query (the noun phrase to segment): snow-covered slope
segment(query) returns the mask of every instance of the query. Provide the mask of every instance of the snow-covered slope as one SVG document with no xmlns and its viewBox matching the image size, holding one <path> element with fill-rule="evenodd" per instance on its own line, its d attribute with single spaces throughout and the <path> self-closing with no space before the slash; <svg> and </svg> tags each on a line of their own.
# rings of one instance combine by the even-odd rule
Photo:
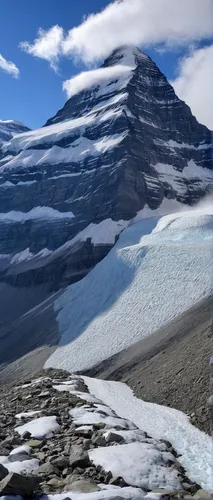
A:
<svg viewBox="0 0 213 500">
<path fill-rule="evenodd" d="M 204 297 L 210 295 L 213 291 L 212 271 L 213 267 L 213 207 L 206 207 L 199 209 L 182 212 L 160 218 L 156 217 L 145 219 L 124 230 L 115 246 L 101 263 L 85 278 L 77 284 L 70 286 L 56 302 L 57 317 L 60 331 L 62 336 L 59 347 L 48 360 L 46 365 L 71 370 L 81 370 L 92 366 L 147 336 Z"/>
<path fill-rule="evenodd" d="M 209 492 L 213 493 L 212 457 L 213 447 L 212 438 L 200 431 L 189 422 L 189 418 L 183 413 L 172 408 L 150 403 L 137 399 L 130 388 L 125 384 L 117 382 L 99 380 L 94 378 L 84 377 L 84 380 L 88 387 L 90 392 L 109 406 L 121 417 L 130 419 L 134 424 L 147 433 L 157 439 L 165 439 L 170 441 L 180 456 L 179 459 L 182 465 L 191 479 L 200 484 Z"/>
<path fill-rule="evenodd" d="M 0 148 L 3 144 L 3 143 L 8 141 L 14 136 L 17 134 L 25 132 L 29 130 L 30 129 L 18 121 L 12 120 L 0 120 Z"/>
<path fill-rule="evenodd" d="M 78 75 L 69 84 L 70 98 L 62 109 L 41 128 L 13 136 L 0 150 L 0 280 L 10 286 L 21 287 L 45 286 L 47 294 L 84 277 L 90 269 L 107 254 L 119 234 L 138 213 L 143 217 L 163 209 L 167 204 L 167 213 L 171 212 L 173 204 L 191 205 L 204 196 L 213 186 L 213 148 L 211 131 L 196 121 L 187 105 L 179 100 L 170 84 L 151 59 L 135 47 L 123 47 L 114 51 L 101 68 Z"/>
</svg>

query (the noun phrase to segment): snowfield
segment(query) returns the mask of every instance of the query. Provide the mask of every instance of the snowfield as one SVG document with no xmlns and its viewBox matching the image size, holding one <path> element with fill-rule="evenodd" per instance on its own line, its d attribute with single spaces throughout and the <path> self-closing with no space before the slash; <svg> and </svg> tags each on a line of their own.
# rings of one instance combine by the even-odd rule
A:
<svg viewBox="0 0 213 500">
<path fill-rule="evenodd" d="M 142 401 L 135 397 L 131 389 L 124 383 L 109 381 L 105 381 L 93 378 L 83 377 L 88 387 L 89 391 L 108 405 L 122 418 L 130 419 L 138 428 L 146 432 L 154 438 L 168 440 L 173 446 L 176 451 L 181 455 L 178 459 L 187 472 L 189 478 L 199 484 L 206 490 L 213 494 L 213 477 L 212 470 L 213 442 L 212 438 L 199 430 L 189 422 L 189 418 L 183 413 L 177 410 L 167 407 Z M 120 466 L 120 473 L 123 469 L 123 474 L 131 474 L 131 470 L 128 466 L 131 462 L 131 452 L 126 453 L 121 459 L 115 453 L 114 457 L 107 453 L 108 448 L 106 452 L 102 457 L 102 462 L 103 466 L 107 466 L 109 459 L 111 470 L 114 466 L 117 475 Z M 140 450 L 134 450 L 135 457 L 139 456 Z M 97 454 L 100 462 L 100 456 L 101 450 L 97 449 Z M 140 473 L 138 470 L 137 478 L 140 482 Z M 147 461 L 145 465 L 148 467 L 148 455 L 146 455 Z M 140 464 L 143 464 L 143 460 L 140 456 Z M 138 462 L 136 457 L 135 462 L 135 467 Z M 125 456 L 127 461 L 124 463 Z"/>
<path fill-rule="evenodd" d="M 99 447 L 89 451 L 90 459 L 97 465 L 101 465 L 106 471 L 111 470 L 114 476 L 122 476 L 129 485 L 149 489 L 163 488 L 172 490 L 179 489 L 180 485 L 176 469 L 166 467 L 168 460 L 174 460 L 173 455 L 168 452 L 164 441 L 169 441 L 180 456 L 178 460 L 184 468 L 189 478 L 199 484 L 207 491 L 213 493 L 212 459 L 213 453 L 213 443 L 212 438 L 199 430 L 191 424 L 189 419 L 184 413 L 168 407 L 146 402 L 135 397 L 132 390 L 124 383 L 103 380 L 87 377 L 80 377 L 71 375 L 70 381 L 54 385 L 55 390 L 64 391 L 76 394 L 84 400 L 94 402 L 92 407 L 85 403 L 81 406 L 70 410 L 73 421 L 79 429 L 90 429 L 92 424 L 101 423 L 108 425 L 103 431 L 103 437 L 107 440 L 112 432 L 123 437 L 123 443 L 116 446 Z M 90 393 L 77 392 L 77 380 L 83 379 Z"/>
<path fill-rule="evenodd" d="M 61 338 L 59 347 L 46 362 L 46 367 L 62 368 L 71 371 L 82 370 L 92 366 L 148 336 L 201 299 L 210 295 L 213 291 L 212 271 L 213 267 L 213 207 L 206 207 L 161 217 L 157 216 L 144 219 L 124 230 L 115 246 L 106 257 L 81 281 L 67 288 L 64 294 L 56 301 L 55 305 Z"/>
</svg>

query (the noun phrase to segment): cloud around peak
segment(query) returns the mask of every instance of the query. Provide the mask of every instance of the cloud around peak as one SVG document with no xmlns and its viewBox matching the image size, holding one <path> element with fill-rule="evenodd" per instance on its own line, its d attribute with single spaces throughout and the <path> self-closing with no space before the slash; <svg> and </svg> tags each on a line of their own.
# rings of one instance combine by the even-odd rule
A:
<svg viewBox="0 0 213 500">
<path fill-rule="evenodd" d="M 116 65 L 110 67 L 100 68 L 89 71 L 82 72 L 76 76 L 70 79 L 63 82 L 63 90 L 65 90 L 68 98 L 72 97 L 73 95 L 77 94 L 82 91 L 90 89 L 91 87 L 103 85 L 103 84 L 107 85 L 107 83 L 114 79 L 118 80 L 121 79 L 120 86 L 122 88 L 122 82 L 126 82 L 125 81 L 131 73 L 132 67 L 121 65 Z"/>
<path fill-rule="evenodd" d="M 177 78 L 172 82 L 171 82 L 178 96 L 186 102 L 191 108 L 198 121 L 213 130 L 213 113 L 212 115 L 213 106 L 213 44 L 202 48 L 192 50 L 187 56 L 180 60 L 179 65 Z"/>
<path fill-rule="evenodd" d="M 57 71 L 59 56 L 78 58 L 86 64 L 91 64 L 106 57 L 117 47 L 125 45 L 137 45 L 145 47 L 152 45 L 184 45 L 213 36 L 213 0 L 115 0 L 100 12 L 96 14 L 90 14 L 79 26 L 71 28 L 67 34 L 59 25 L 52 26 L 49 30 L 39 29 L 37 38 L 31 43 L 26 41 L 20 43 L 21 49 L 33 56 L 49 61 L 52 68 Z"/>
<path fill-rule="evenodd" d="M 62 43 L 64 36 L 64 32 L 62 27 L 56 25 L 47 30 L 39 28 L 37 38 L 31 43 L 25 41 L 20 43 L 19 45 L 22 50 L 31 55 L 38 58 L 43 59 L 49 62 L 51 67 L 54 71 L 58 71 L 58 60 L 60 55 L 62 51 Z"/>
<path fill-rule="evenodd" d="M 12 62 L 7 60 L 0 54 L 0 70 L 1 70 L 9 74 L 14 78 L 19 78 L 20 72 L 16 65 Z"/>
<path fill-rule="evenodd" d="M 62 44 L 62 48 L 63 54 L 70 56 L 78 57 L 86 63 L 92 63 L 107 56 L 116 48 L 120 46 L 129 44 L 146 46 L 154 44 L 173 44 L 178 45 L 187 44 L 195 40 L 198 41 L 213 35 L 213 0 L 130 0 L 117 0 L 110 4 L 98 14 L 91 14 L 77 27 L 71 29 Z"/>
</svg>

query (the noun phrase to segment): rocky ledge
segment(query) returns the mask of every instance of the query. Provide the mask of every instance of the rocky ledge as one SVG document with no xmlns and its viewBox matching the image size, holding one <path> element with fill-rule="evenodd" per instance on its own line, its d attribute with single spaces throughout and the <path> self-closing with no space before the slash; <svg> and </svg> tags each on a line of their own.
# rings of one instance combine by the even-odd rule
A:
<svg viewBox="0 0 213 500">
<path fill-rule="evenodd" d="M 161 440 L 155 440 L 139 429 L 132 422 L 120 418 L 107 406 L 90 394 L 82 378 L 62 371 L 50 369 L 42 372 L 35 378 L 3 387 L 1 391 L 0 402 L 0 497 L 19 495 L 23 498 L 39 498 L 44 497 L 50 500 L 62 500 L 66 498 L 71 500 L 134 499 L 144 498 L 148 499 L 193 498 L 211 498 L 210 494 L 202 490 L 199 485 L 191 482 L 179 462 L 177 454 L 169 442 Z"/>
</svg>

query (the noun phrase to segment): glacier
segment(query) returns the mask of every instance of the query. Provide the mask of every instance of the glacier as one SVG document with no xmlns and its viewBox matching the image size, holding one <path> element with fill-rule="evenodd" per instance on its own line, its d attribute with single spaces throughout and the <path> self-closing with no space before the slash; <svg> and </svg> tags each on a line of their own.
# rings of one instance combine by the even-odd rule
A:
<svg viewBox="0 0 213 500">
<path fill-rule="evenodd" d="M 209 296 L 213 291 L 212 271 L 213 267 L 213 206 L 204 206 L 199 208 L 165 216 L 150 217 L 128 227 L 121 234 L 116 244 L 106 257 L 82 280 L 76 284 L 69 286 L 56 302 L 57 319 L 61 336 L 59 346 L 46 362 L 46 367 L 62 368 L 71 371 L 84 370 L 94 365 L 146 337 L 203 298 Z"/>
</svg>

